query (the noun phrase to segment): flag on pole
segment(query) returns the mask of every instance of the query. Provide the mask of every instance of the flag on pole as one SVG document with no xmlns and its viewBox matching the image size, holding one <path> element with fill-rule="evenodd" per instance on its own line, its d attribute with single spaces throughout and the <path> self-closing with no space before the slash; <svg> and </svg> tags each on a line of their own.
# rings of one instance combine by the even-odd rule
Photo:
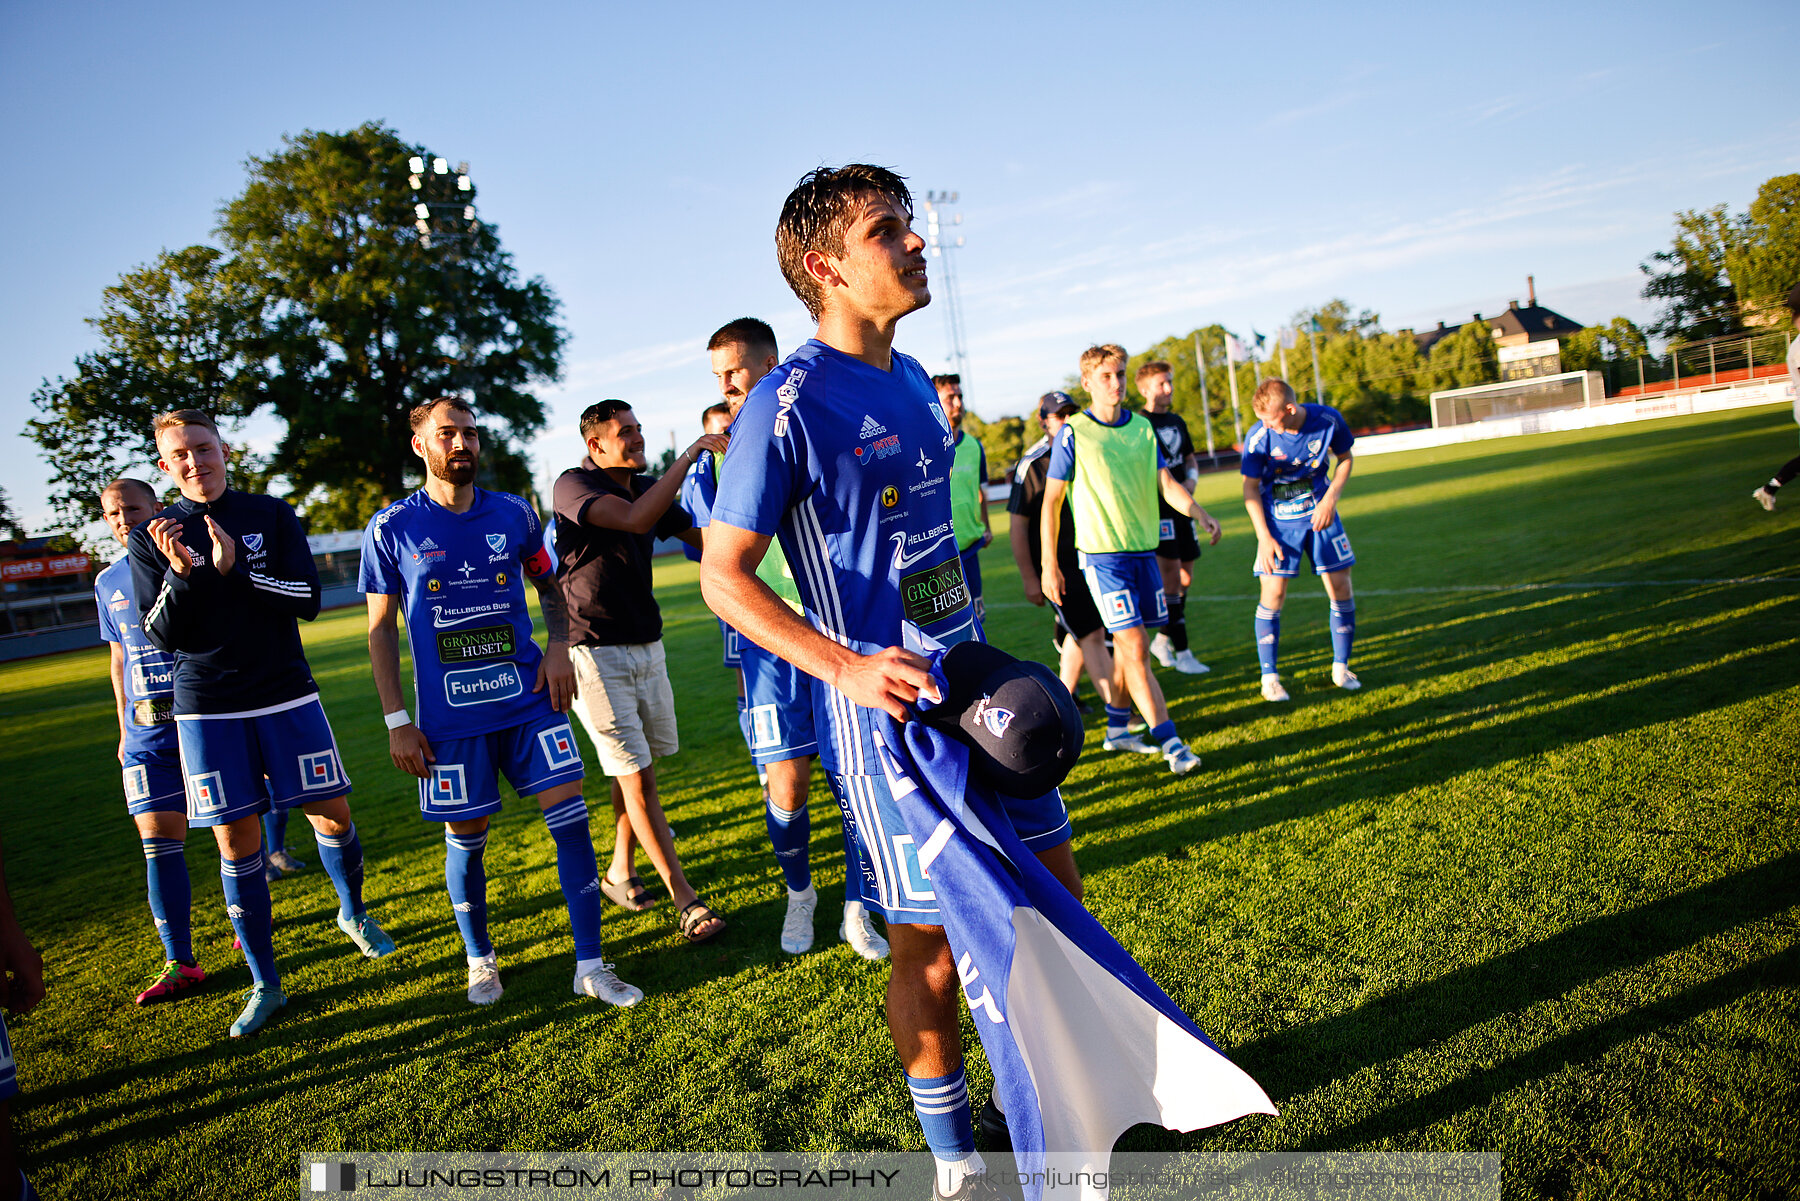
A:
<svg viewBox="0 0 1800 1201">
<path fill-rule="evenodd" d="M 1027 1182 L 1049 1162 L 1058 1170 L 1106 1172 L 1113 1144 L 1129 1127 L 1146 1121 L 1183 1132 L 1277 1110 L 1258 1084 L 1228 1059 L 1019 840 L 997 794 L 968 775 L 968 749 L 918 721 L 900 724 L 882 721 L 880 757 L 890 790 L 919 846 L 918 859 L 938 898 L 966 1001 L 994 1073 L 996 1100 L 1006 1115 L 1018 1169 Z M 1041 1177 L 1024 1187 L 1024 1201 L 1041 1201 Z"/>
<path fill-rule="evenodd" d="M 1261 361 L 1265 351 L 1266 337 L 1252 329 L 1248 345 L 1255 357 L 1252 361 Z"/>
<path fill-rule="evenodd" d="M 1281 329 L 1279 335 L 1282 348 L 1287 349 L 1292 349 L 1297 345 L 1298 331 L 1295 327 L 1288 326 Z"/>
<path fill-rule="evenodd" d="M 1224 338 L 1228 361 L 1234 364 L 1252 361 L 1250 352 L 1245 341 L 1230 333 L 1226 333 Z"/>
</svg>

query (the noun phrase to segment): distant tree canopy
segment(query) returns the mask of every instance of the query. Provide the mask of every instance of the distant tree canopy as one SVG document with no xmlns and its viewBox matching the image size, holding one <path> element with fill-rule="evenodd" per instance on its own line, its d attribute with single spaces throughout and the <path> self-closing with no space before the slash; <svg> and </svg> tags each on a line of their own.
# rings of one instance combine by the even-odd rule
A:
<svg viewBox="0 0 1800 1201">
<path fill-rule="evenodd" d="M 984 421 L 972 411 L 967 411 L 963 419 L 963 431 L 981 442 L 987 461 L 989 479 L 998 478 L 1010 471 L 1022 455 L 1029 441 L 1035 440 L 1035 423 L 1032 428 L 1034 437 L 1028 439 L 1025 419 L 1017 416 L 1006 417 L 990 422 Z"/>
<path fill-rule="evenodd" d="M 265 413 L 280 420 L 281 440 L 264 462 L 240 461 L 238 483 L 282 477 L 314 531 L 355 527 L 419 476 L 406 415 L 415 403 L 440 394 L 462 394 L 483 414 L 485 484 L 528 491 L 529 470 L 514 444 L 543 428 L 544 409 L 530 388 L 557 379 L 566 335 L 558 322 L 558 302 L 543 279 L 521 280 L 493 225 L 476 219 L 457 240 L 427 247 L 416 229 L 408 159 L 434 157 L 377 122 L 344 133 L 308 132 L 287 139 L 278 154 L 248 161 L 249 183 L 221 212 L 217 246 L 194 246 L 162 253 L 106 290 L 95 325 L 102 347 L 77 359 L 73 375 L 42 383 L 31 397 L 40 415 L 25 430 L 51 462 L 55 503 L 73 520 L 97 516 L 96 491 L 107 479 L 156 459 L 147 428 L 152 414 L 178 407 L 202 408 L 228 424 Z"/>
<path fill-rule="evenodd" d="M 1786 324 L 1785 295 L 1800 279 L 1800 175 L 1783 175 L 1765 180 L 1746 212 L 1734 216 L 1723 203 L 1706 210 L 1691 210 L 1675 213 L 1676 235 L 1669 249 L 1656 252 L 1640 267 L 1649 278 L 1641 295 L 1661 305 L 1661 316 L 1648 332 L 1671 341 L 1685 342 L 1744 333 L 1759 327 Z"/>
</svg>

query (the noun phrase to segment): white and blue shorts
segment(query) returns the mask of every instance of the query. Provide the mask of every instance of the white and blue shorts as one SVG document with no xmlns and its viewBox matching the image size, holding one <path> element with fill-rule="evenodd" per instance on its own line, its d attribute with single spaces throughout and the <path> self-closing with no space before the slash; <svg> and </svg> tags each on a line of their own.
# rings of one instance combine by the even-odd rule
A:
<svg viewBox="0 0 1800 1201">
<path fill-rule="evenodd" d="M 187 813 L 190 826 L 224 825 L 247 816 L 346 796 L 352 789 L 327 718 L 316 693 L 264 709 L 226 714 L 177 714 L 182 769 L 186 779 Z"/>
<path fill-rule="evenodd" d="M 942 925 L 937 897 L 918 864 L 918 848 L 903 819 L 885 776 L 828 772 L 830 786 L 841 807 L 849 844 L 857 847 L 858 863 L 850 875 L 853 897 L 891 922 L 931 925 Z M 1036 799 L 1001 798 L 1014 827 L 1026 847 L 1039 855 L 1071 839 L 1072 827 L 1059 790 L 1054 790 Z"/>
<path fill-rule="evenodd" d="M 556 712 L 545 699 L 542 713 L 519 724 L 499 730 L 460 738 L 432 738 L 428 736 L 436 761 L 430 765 L 430 776 L 419 781 L 420 812 L 428 821 L 461 821 L 493 814 L 503 807 L 497 779 L 502 773 L 520 797 L 531 797 L 562 783 L 584 779 L 585 770 L 568 715 Z"/>
<path fill-rule="evenodd" d="M 186 792 L 179 751 L 175 746 L 164 750 L 132 750 L 126 752 L 123 762 L 123 788 L 129 814 L 133 816 L 162 812 L 186 813 Z"/>
<path fill-rule="evenodd" d="M 1167 624 L 1168 614 L 1161 573 L 1154 551 L 1081 553 L 1078 560 L 1103 624 L 1108 631 L 1116 632 L 1136 627 L 1161 627 Z"/>
</svg>

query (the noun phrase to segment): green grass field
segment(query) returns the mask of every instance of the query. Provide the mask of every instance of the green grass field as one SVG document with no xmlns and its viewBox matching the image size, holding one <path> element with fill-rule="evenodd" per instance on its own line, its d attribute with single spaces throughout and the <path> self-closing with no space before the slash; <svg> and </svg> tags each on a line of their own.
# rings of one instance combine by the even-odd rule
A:
<svg viewBox="0 0 1800 1201">
<path fill-rule="evenodd" d="M 1189 621 L 1210 676 L 1163 675 L 1177 723 L 1206 761 L 1178 780 L 1157 761 L 1090 750 L 1066 785 L 1091 910 L 1281 1107 L 1281 1114 L 1182 1137 L 1140 1128 L 1123 1145 L 1217 1150 L 1417 1149 L 1503 1152 L 1508 1197 L 1789 1197 L 1800 1190 L 1800 504 L 1766 515 L 1747 494 L 1795 445 L 1788 410 L 1770 409 L 1362 459 L 1342 509 L 1358 554 L 1360 693 L 1332 689 L 1321 592 L 1304 580 L 1286 609 L 1283 667 L 1295 700 L 1278 708 L 1257 699 L 1250 537 L 1235 475 L 1207 478 L 1200 492 L 1228 532 L 1198 566 Z M 506 998 L 480 1011 L 464 1001 L 461 950 L 443 889 L 441 832 L 418 819 L 412 782 L 389 766 L 357 610 L 331 612 L 307 630 L 308 649 L 353 779 L 372 907 L 402 949 L 379 963 L 360 959 L 330 922 L 336 903 L 300 820 L 289 841 L 312 870 L 274 886 L 278 946 L 292 1005 L 265 1033 L 240 1043 L 224 1037 L 249 976 L 231 952 L 210 835 L 190 837 L 197 952 L 215 977 L 197 996 L 141 1011 L 131 997 L 161 959 L 143 898 L 143 861 L 120 795 L 104 652 L 0 666 L 0 821 L 18 911 L 47 962 L 49 999 L 12 1027 L 24 1092 L 14 1108 L 32 1177 L 47 1198 L 295 1196 L 297 1154 L 338 1149 L 911 1149 L 923 1146 L 881 1017 L 886 967 L 856 959 L 831 931 L 844 869 L 833 806 L 814 781 L 814 869 L 823 887 L 819 950 L 795 959 L 777 949 L 783 895 L 693 565 L 667 561 L 658 571 L 684 748 L 658 770 L 690 878 L 732 925 L 712 944 L 684 945 L 668 910 L 606 913 L 607 954 L 648 999 L 626 1012 L 572 996 L 566 922 L 544 824 L 516 801 L 497 821 L 487 860 Z M 1023 603 L 1003 538 L 984 556 L 992 640 L 1017 654 L 1049 658 L 1049 617 Z M 988 1092 L 977 1049 L 970 1091 Z"/>
</svg>

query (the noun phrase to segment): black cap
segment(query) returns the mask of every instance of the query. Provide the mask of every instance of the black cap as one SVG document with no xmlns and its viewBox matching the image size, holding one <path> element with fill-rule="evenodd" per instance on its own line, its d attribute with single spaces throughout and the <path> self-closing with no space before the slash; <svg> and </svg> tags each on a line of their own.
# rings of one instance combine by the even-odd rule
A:
<svg viewBox="0 0 1800 1201">
<path fill-rule="evenodd" d="M 1072 696 L 1053 671 L 1040 663 L 1020 660 L 983 642 L 964 642 L 952 647 L 940 661 L 949 689 L 942 702 L 924 713 L 923 721 L 969 747 L 971 774 L 1001 794 L 1030 799 L 1048 793 L 1065 779 L 1080 754 L 1084 731 Z"/>
<path fill-rule="evenodd" d="M 1079 412 L 1080 407 L 1075 400 L 1064 391 L 1053 391 L 1043 395 L 1040 399 L 1040 417 L 1050 415 L 1066 409 Z"/>
</svg>

